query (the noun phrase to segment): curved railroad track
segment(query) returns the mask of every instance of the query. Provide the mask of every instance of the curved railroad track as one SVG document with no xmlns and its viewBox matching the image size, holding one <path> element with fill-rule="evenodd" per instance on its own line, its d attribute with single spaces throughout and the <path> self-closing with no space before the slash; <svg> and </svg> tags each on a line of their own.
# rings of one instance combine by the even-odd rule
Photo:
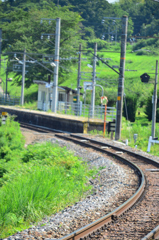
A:
<svg viewBox="0 0 159 240">
<path fill-rule="evenodd" d="M 117 204 L 117 208 L 108 214 L 93 222 L 79 229 L 64 237 L 60 238 L 61 240 L 72 239 L 92 239 L 129 240 L 135 240 L 143 239 L 141 240 L 152 239 L 159 239 L 159 218 L 158 214 L 159 204 L 158 202 L 159 198 L 158 189 L 159 191 L 159 162 L 155 161 L 144 156 L 128 150 L 106 143 L 99 142 L 94 140 L 90 138 L 83 137 L 83 135 L 60 133 L 55 134 L 56 137 L 79 144 L 87 148 L 91 148 L 95 150 L 103 153 L 107 155 L 112 156 L 117 160 L 125 162 L 131 166 L 139 176 L 139 186 L 136 193 L 128 200 L 121 205 Z M 43 129 L 42 132 L 46 133 L 55 132 L 49 129 Z M 39 126 L 37 130 L 38 132 L 41 128 Z M 34 126 L 34 130 L 36 130 L 36 126 Z"/>
<path fill-rule="evenodd" d="M 57 129 L 52 129 L 45 127 L 43 127 L 32 124 L 21 122 L 19 122 L 20 126 L 23 128 L 28 129 L 30 130 L 39 132 L 44 133 L 64 133 L 64 131 L 56 130 Z"/>
<path fill-rule="evenodd" d="M 159 236 L 159 217 L 158 211 L 159 207 L 159 193 L 158 195 L 159 185 L 158 181 L 159 179 L 159 163 L 146 157 L 130 151 L 104 143 L 87 138 L 74 134 L 67 135 L 59 134 L 55 134 L 55 136 L 79 144 L 83 146 L 92 148 L 96 150 L 112 156 L 121 161 L 126 161 L 131 167 L 135 168 L 140 178 L 140 186 L 135 194 L 128 200 L 123 204 L 117 208 L 112 212 L 88 225 L 60 239 L 62 240 L 71 239 L 95 239 L 126 240 L 153 239 L 157 239 Z"/>
</svg>

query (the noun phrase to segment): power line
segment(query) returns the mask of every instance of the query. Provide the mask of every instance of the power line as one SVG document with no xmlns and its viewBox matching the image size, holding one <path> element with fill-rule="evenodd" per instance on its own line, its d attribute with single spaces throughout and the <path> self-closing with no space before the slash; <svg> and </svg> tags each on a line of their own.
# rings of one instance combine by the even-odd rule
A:
<svg viewBox="0 0 159 240">
<path fill-rule="evenodd" d="M 105 52 L 111 52 L 115 53 L 119 53 L 121 52 L 113 51 L 98 51 L 98 53 Z M 92 50 L 82 50 L 82 52 L 86 52 L 84 51 L 88 52 L 92 52 Z"/>
<path fill-rule="evenodd" d="M 118 74 L 120 73 L 118 72 L 112 67 L 100 58 L 93 53 L 91 52 L 94 56 L 98 58 L 99 60 L 110 68 Z"/>
</svg>

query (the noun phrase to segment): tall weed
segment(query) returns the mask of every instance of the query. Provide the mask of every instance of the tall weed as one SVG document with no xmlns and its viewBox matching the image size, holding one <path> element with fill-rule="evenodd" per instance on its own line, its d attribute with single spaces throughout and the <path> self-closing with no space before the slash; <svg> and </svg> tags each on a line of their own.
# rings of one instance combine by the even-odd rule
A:
<svg viewBox="0 0 159 240">
<path fill-rule="evenodd" d="M 135 146 L 137 149 L 141 149 L 141 150 L 146 152 L 147 151 L 149 136 L 150 138 L 151 134 L 152 123 L 147 120 L 148 119 L 143 118 L 136 120 L 135 123 L 131 123 L 131 122 L 125 120 L 125 118 L 123 118 L 122 121 L 122 125 L 121 138 L 122 140 L 127 139 L 128 139 L 129 145 L 130 146 L 134 148 Z M 151 146 L 151 150 L 150 153 L 155 155 L 159 156 L 159 145 L 157 144 Z M 157 125 L 156 123 L 156 125 L 155 136 L 159 137 L 159 131 Z M 134 134 L 137 134 L 137 139 L 135 143 Z"/>
<path fill-rule="evenodd" d="M 24 138 L 20 130 L 19 123 L 13 121 L 13 117 L 9 116 L 8 115 L 6 122 L 6 124 L 0 124 L 0 161 L 1 163 L 1 159 L 8 161 L 12 160 L 17 154 L 18 156 L 24 147 Z"/>
<path fill-rule="evenodd" d="M 9 172 L 4 173 L 3 180 L 4 180 L 3 185 L 0 190 L 0 225 L 1 237 L 5 237 L 9 234 L 12 234 L 19 229 L 29 226 L 30 222 L 34 222 L 41 219 L 43 217 L 54 213 L 80 200 L 86 192 L 91 190 L 90 186 L 87 182 L 88 177 L 92 176 L 97 172 L 96 170 L 90 171 L 85 163 L 64 147 L 62 148 L 56 144 L 54 145 L 49 142 L 45 142 L 47 143 L 31 145 L 24 151 L 21 159 L 14 170 Z"/>
</svg>

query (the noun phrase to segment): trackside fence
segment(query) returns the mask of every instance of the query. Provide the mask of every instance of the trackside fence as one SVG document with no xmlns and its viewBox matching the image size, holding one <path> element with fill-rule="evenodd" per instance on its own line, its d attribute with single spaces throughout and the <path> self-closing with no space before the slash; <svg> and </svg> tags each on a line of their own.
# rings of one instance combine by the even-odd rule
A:
<svg viewBox="0 0 159 240">
<path fill-rule="evenodd" d="M 16 105 L 20 105 L 20 97 L 18 98 L 19 97 L 15 97 L 8 95 L 7 95 L 3 94 L 5 95 L 0 95 L 0 104 L 3 105 L 8 105 L 12 106 Z"/>
<path fill-rule="evenodd" d="M 88 118 L 88 120 L 91 119 L 99 119 L 104 121 L 105 106 L 101 105 L 95 106 L 94 111 L 94 115 L 90 104 L 83 104 L 81 101 L 78 105 L 78 103 L 70 102 L 64 102 L 58 101 L 57 109 L 57 113 L 70 115 L 75 116 L 79 116 Z M 3 94 L 5 95 L 0 95 L 0 105 L 10 105 L 8 106 L 20 105 L 20 97 L 15 97 L 8 95 L 7 95 Z M 106 121 L 113 121 L 116 117 L 116 109 L 113 107 L 107 107 Z"/>
<path fill-rule="evenodd" d="M 87 104 L 83 104 L 81 101 L 80 104 L 75 103 L 71 102 L 58 102 L 57 113 L 71 115 L 77 116 L 86 117 L 89 119 L 91 118 L 95 119 L 99 119 L 104 120 L 105 106 L 101 105 L 102 106 L 95 106 L 94 111 L 94 115 L 93 117 L 91 105 Z M 107 111 L 106 118 L 107 121 L 113 121 L 116 117 L 116 111 L 115 107 L 107 107 Z"/>
</svg>

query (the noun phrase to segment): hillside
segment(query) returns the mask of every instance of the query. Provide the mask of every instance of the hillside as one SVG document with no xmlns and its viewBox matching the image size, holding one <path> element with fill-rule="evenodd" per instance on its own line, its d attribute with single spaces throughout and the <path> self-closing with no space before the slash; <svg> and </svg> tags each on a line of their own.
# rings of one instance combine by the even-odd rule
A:
<svg viewBox="0 0 159 240">
<path fill-rule="evenodd" d="M 120 18 L 124 15 L 128 15 L 128 31 L 125 74 L 125 87 L 124 91 L 126 96 L 133 95 L 137 100 L 137 105 L 141 106 L 145 105 L 148 99 L 152 94 L 156 61 L 158 57 L 159 47 L 158 33 L 159 12 L 158 3 L 150 0 L 126 0 L 121 0 L 117 3 L 111 4 L 105 0 L 95 1 L 60 0 L 58 5 L 56 1 L 46 0 L 48 1 L 37 0 L 31 1 L 27 0 L 23 1 L 19 0 L 14 1 L 8 0 L 1 2 L 0 18 L 2 29 L 2 56 L 0 78 L 2 78 L 2 87 L 6 92 L 6 65 L 7 67 L 8 77 L 12 77 L 13 81 L 8 83 L 8 91 L 10 95 L 16 96 L 20 96 L 21 90 L 22 66 L 19 65 L 19 71 L 14 72 L 14 66 L 19 63 L 15 59 L 23 60 L 23 52 L 26 48 L 27 56 L 27 67 L 25 77 L 25 100 L 26 104 L 31 103 L 36 107 L 37 91 L 37 85 L 33 84 L 33 79 L 48 81 L 48 69 L 53 71 L 49 61 L 53 61 L 55 53 L 55 40 L 56 18 L 60 16 L 61 20 L 60 43 L 60 58 L 58 86 L 66 86 L 75 89 L 77 85 L 78 55 L 79 44 L 82 43 L 82 55 L 81 72 L 92 72 L 92 68 L 87 66 L 92 66 L 93 62 L 94 43 L 97 42 L 98 56 L 106 61 L 111 66 L 115 66 L 117 72 L 120 62 L 121 20 L 115 18 Z M 104 95 L 108 96 L 110 106 L 115 106 L 118 86 L 118 75 L 98 59 L 96 68 L 97 76 L 97 84 L 101 85 L 104 89 Z M 150 74 L 150 83 L 146 84 L 142 83 L 140 77 L 145 72 Z M 96 104 L 100 104 L 101 88 L 96 86 Z M 91 73 L 84 76 L 81 75 L 81 88 L 84 81 L 91 81 Z M 91 96 L 91 92 L 87 90 L 86 99 L 86 103 L 90 103 Z M 31 59 L 42 63 L 44 67 L 29 62 Z M 51 79 L 53 82 L 53 73 Z"/>
</svg>

